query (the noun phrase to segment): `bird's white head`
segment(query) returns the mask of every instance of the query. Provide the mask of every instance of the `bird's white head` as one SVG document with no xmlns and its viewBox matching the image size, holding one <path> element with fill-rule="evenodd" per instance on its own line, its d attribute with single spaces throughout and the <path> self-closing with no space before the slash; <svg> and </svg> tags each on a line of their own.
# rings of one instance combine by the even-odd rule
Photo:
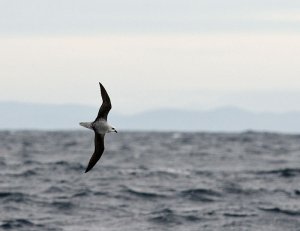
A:
<svg viewBox="0 0 300 231">
<path fill-rule="evenodd" d="M 108 133 L 113 132 L 118 133 L 115 127 L 113 126 L 109 126 Z"/>
</svg>

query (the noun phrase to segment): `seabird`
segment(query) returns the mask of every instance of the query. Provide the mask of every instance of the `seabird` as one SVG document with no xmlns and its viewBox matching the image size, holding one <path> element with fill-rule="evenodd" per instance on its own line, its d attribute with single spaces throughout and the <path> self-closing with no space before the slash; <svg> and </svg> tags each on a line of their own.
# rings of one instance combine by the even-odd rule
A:
<svg viewBox="0 0 300 231">
<path fill-rule="evenodd" d="M 99 82 L 100 86 L 102 99 L 103 101 L 96 118 L 93 122 L 80 122 L 79 124 L 84 127 L 93 130 L 95 134 L 95 138 L 94 141 L 95 145 L 95 149 L 86 169 L 85 173 L 91 170 L 101 157 L 104 151 L 104 137 L 106 133 L 113 132 L 117 133 L 117 130 L 112 126 L 107 123 L 107 118 L 108 114 L 111 109 L 112 108 L 110 99 L 105 89 L 101 83 Z"/>
</svg>

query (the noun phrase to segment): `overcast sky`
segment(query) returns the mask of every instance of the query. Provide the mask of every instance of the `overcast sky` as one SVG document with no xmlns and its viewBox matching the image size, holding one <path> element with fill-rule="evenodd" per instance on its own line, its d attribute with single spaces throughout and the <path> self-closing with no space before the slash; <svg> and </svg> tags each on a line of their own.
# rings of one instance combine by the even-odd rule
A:
<svg viewBox="0 0 300 231">
<path fill-rule="evenodd" d="M 110 93 L 115 111 L 127 113 L 141 111 L 155 108 L 170 107 L 190 109 L 204 109 L 231 105 L 253 110 L 281 111 L 300 110 L 300 1 L 258 0 L 159 0 L 113 0 L 109 1 L 93 0 L 26 0 L 0 0 L 0 74 L 1 78 L 0 93 L 0 101 L 9 100 L 29 102 L 68 103 L 98 105 L 99 101 L 98 81 L 102 82 Z"/>
</svg>

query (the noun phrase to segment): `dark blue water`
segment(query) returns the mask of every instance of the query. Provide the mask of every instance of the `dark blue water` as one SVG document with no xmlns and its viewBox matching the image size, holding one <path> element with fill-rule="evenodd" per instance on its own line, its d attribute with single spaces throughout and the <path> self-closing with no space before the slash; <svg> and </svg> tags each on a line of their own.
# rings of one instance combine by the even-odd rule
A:
<svg viewBox="0 0 300 231">
<path fill-rule="evenodd" d="M 200 133 L 128 133 L 108 134 L 106 138 L 106 150 L 99 163 L 87 174 L 83 173 L 93 150 L 93 132 L 0 132 L 0 230 L 49 230 L 84 231 L 103 230 L 107 231 L 118 230 L 202 230 L 206 231 L 225 230 L 231 231 L 258 230 L 269 231 L 300 230 L 300 136 L 265 133 L 218 134 Z"/>
</svg>

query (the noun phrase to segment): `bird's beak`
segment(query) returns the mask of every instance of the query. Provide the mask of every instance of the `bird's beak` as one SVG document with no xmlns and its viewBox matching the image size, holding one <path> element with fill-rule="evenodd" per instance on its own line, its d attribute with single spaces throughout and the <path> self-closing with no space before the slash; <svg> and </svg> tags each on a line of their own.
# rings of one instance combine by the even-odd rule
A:
<svg viewBox="0 0 300 231">
<path fill-rule="evenodd" d="M 116 133 L 118 133 L 116 129 L 115 132 Z"/>
</svg>

